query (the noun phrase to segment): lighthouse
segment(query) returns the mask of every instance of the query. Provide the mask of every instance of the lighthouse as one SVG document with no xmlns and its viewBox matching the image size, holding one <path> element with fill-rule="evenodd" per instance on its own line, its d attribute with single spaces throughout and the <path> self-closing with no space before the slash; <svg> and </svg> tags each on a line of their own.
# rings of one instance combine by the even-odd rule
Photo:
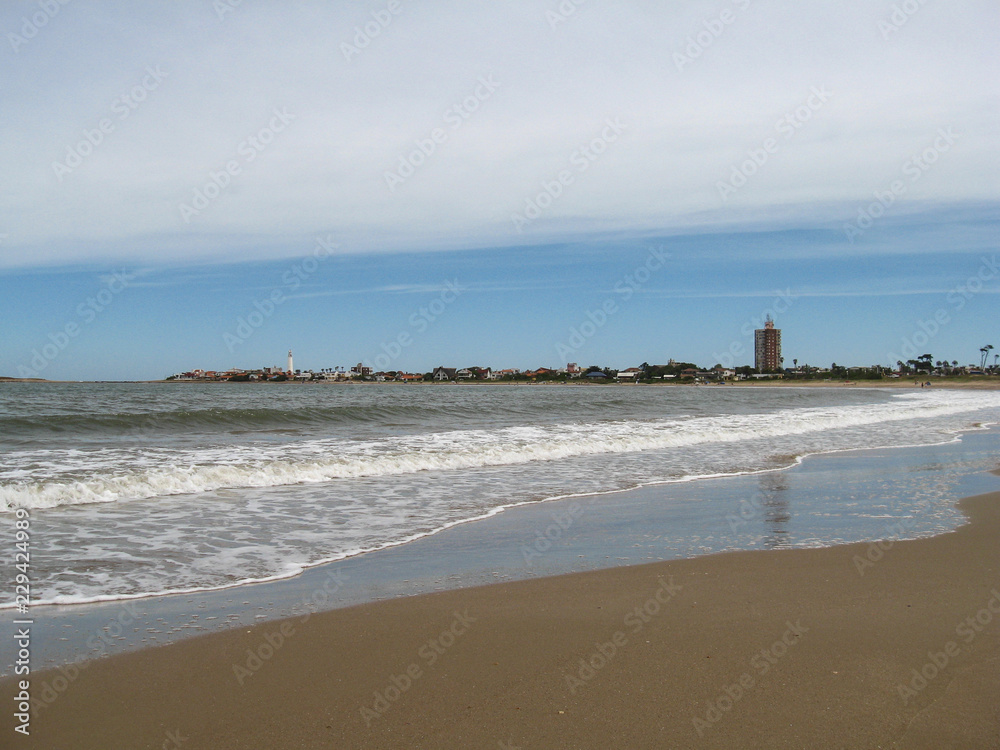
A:
<svg viewBox="0 0 1000 750">
<path fill-rule="evenodd" d="M 293 357 L 292 350 L 288 350 L 287 369 L 287 375 L 290 377 L 294 375 L 293 361 Z"/>
</svg>

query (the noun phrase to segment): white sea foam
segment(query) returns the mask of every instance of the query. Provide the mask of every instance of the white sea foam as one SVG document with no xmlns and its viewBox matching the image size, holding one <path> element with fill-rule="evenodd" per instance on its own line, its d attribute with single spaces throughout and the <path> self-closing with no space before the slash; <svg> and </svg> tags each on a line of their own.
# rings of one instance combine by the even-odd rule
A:
<svg viewBox="0 0 1000 750">
<path fill-rule="evenodd" d="M 623 453 L 738 442 L 760 438 L 780 438 L 875 425 L 910 423 L 1000 407 L 1000 393 L 935 392 L 903 395 L 887 403 L 821 408 L 788 409 L 766 414 L 732 414 L 681 419 L 631 420 L 507 427 L 499 430 L 456 430 L 372 441 L 314 440 L 280 446 L 242 446 L 193 451 L 107 449 L 97 454 L 50 456 L 42 463 L 30 452 L 8 456 L 9 467 L 0 477 L 0 510 L 41 508 L 198 493 L 226 488 L 253 488 L 322 483 L 337 479 L 402 475 L 420 472 L 506 466 L 539 461 L 551 461 L 591 455 Z"/>
<path fill-rule="evenodd" d="M 848 449 L 948 442 L 960 431 L 1000 418 L 1000 394 L 980 392 L 787 391 L 775 396 L 774 389 L 593 389 L 586 409 L 576 409 L 564 390 L 427 388 L 417 392 L 421 399 L 465 398 L 460 415 L 438 424 L 427 418 L 404 436 L 342 428 L 279 443 L 202 433 L 185 441 L 153 437 L 138 446 L 127 437 L 77 446 L 69 439 L 52 447 L 6 451 L 0 460 L 0 503 L 32 508 L 32 593 L 35 601 L 68 603 L 211 589 L 297 575 L 303 568 L 407 542 L 526 503 L 575 494 L 606 493 L 640 485 L 767 471 L 794 464 L 803 455 Z M 841 538 L 844 513 L 869 520 L 920 511 L 913 534 L 927 534 L 953 525 L 957 512 L 945 486 L 915 486 L 886 505 L 883 500 L 859 506 L 848 493 L 840 505 L 821 508 L 811 515 L 816 527 L 798 543 Z M 533 405 L 493 428 L 481 417 L 467 419 L 474 428 L 458 430 L 482 399 Z M 699 535 L 676 542 L 684 549 L 718 551 L 732 544 L 725 534 Z M 408 390 L 372 390 L 378 397 L 413 398 Z M 349 398 L 364 399 L 368 389 L 349 389 Z M 539 420 L 543 403 L 552 403 L 550 416 Z"/>
</svg>

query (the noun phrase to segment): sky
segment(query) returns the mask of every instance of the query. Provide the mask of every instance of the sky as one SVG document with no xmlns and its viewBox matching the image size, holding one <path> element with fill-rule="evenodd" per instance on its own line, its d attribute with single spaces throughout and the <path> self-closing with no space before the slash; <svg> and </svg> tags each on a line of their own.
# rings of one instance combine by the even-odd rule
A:
<svg viewBox="0 0 1000 750">
<path fill-rule="evenodd" d="M 707 366 L 753 364 L 753 331 L 769 313 L 783 331 L 784 364 L 890 364 L 924 354 L 971 364 L 984 344 L 997 344 L 1000 67 L 995 49 L 1000 9 L 995 1 L 718 0 L 677 3 L 564 0 L 325 2 L 183 0 L 167 3 L 8 0 L 0 12 L 0 375 L 89 380 L 156 379 L 184 370 L 280 365 L 291 348 L 301 369 L 370 364 L 377 368 L 426 372 L 436 366 L 555 367 L 571 362 L 620 368 L 675 359 Z"/>
</svg>

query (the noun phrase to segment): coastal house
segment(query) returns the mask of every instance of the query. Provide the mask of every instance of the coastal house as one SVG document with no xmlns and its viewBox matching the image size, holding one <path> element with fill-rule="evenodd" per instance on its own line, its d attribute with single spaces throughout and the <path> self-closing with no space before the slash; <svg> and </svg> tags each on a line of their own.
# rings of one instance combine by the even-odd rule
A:
<svg viewBox="0 0 1000 750">
<path fill-rule="evenodd" d="M 433 380 L 440 381 L 449 381 L 456 379 L 457 368 L 447 368 L 438 366 L 440 367 L 435 368 L 432 375 Z"/>
<path fill-rule="evenodd" d="M 617 380 L 620 382 L 637 382 L 642 373 L 641 369 L 634 367 L 619 371 L 617 374 Z"/>
<path fill-rule="evenodd" d="M 491 367 L 484 368 L 475 366 L 461 369 L 456 372 L 456 378 L 460 380 L 492 380 L 493 378 Z"/>
</svg>

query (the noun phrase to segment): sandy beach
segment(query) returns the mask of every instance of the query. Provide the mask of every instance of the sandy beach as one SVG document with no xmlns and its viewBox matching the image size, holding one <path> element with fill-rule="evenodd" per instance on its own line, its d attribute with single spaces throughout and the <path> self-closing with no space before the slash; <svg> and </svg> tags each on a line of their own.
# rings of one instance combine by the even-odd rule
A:
<svg viewBox="0 0 1000 750">
<path fill-rule="evenodd" d="M 99 660 L 77 673 L 71 668 L 32 675 L 33 694 L 63 678 L 72 686 L 33 716 L 30 739 L 16 736 L 10 747 L 79 748 L 392 748 L 803 747 L 994 748 L 1000 746 L 1000 552 L 1000 492 L 961 502 L 970 524 L 934 538 L 826 548 L 743 552 L 514 582 L 392 600 L 275 622 Z M 16 686 L 7 679 L 1 689 L 9 706 Z"/>
</svg>

